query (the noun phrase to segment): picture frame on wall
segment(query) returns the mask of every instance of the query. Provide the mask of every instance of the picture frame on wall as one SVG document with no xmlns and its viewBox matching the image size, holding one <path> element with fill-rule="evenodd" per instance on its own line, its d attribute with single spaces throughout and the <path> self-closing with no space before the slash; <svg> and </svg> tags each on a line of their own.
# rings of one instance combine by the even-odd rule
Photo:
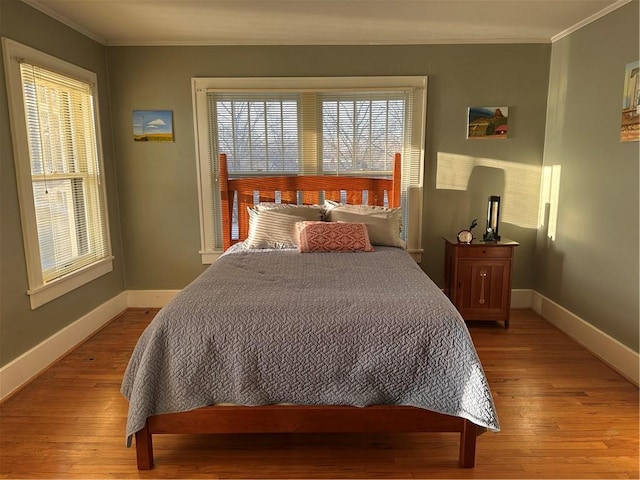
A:
<svg viewBox="0 0 640 480">
<path fill-rule="evenodd" d="M 620 137 L 620 142 L 640 141 L 640 60 L 626 65 L 625 70 L 621 118 Z"/>
<path fill-rule="evenodd" d="M 506 139 L 508 134 L 508 117 L 509 107 L 504 106 L 497 107 L 491 106 L 468 107 L 467 124 L 467 139 Z"/>
<path fill-rule="evenodd" d="M 133 130 L 133 139 L 137 142 L 174 142 L 174 137 L 173 128 L 172 111 L 168 110 L 133 110 L 132 120 Z"/>
</svg>

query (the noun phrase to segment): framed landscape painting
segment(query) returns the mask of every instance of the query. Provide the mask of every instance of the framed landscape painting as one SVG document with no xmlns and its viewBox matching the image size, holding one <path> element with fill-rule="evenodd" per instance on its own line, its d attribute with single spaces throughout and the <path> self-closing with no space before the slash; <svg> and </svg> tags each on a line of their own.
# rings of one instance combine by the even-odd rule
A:
<svg viewBox="0 0 640 480">
<path fill-rule="evenodd" d="M 133 110 L 133 135 L 134 141 L 149 142 L 172 142 L 174 139 L 173 132 L 172 111 L 164 110 Z"/>
<path fill-rule="evenodd" d="M 505 106 L 501 107 L 468 107 L 467 136 L 468 139 L 476 139 L 487 138 L 502 139 L 507 138 L 508 128 L 508 107 Z"/>
</svg>

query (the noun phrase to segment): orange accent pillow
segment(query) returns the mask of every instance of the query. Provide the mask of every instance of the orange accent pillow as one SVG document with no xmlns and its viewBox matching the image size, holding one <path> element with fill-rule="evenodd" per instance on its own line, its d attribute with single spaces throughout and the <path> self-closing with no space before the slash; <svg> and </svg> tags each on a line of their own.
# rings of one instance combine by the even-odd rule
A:
<svg viewBox="0 0 640 480">
<path fill-rule="evenodd" d="M 305 221 L 303 222 L 296 222 L 296 228 L 299 238 L 298 246 L 301 253 L 320 252 L 372 252 L 375 250 L 370 243 L 367 226 L 363 223 L 329 222 Z"/>
</svg>

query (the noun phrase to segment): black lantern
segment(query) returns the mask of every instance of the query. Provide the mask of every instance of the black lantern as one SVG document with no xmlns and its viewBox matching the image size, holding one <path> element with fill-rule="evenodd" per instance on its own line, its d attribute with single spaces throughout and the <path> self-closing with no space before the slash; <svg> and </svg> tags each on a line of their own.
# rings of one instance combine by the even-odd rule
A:
<svg viewBox="0 0 640 480">
<path fill-rule="evenodd" d="M 483 237 L 483 241 L 496 241 L 500 240 L 499 231 L 498 233 L 499 226 L 500 204 L 500 196 L 489 196 L 488 201 L 488 205 L 486 227 L 486 231 Z"/>
</svg>

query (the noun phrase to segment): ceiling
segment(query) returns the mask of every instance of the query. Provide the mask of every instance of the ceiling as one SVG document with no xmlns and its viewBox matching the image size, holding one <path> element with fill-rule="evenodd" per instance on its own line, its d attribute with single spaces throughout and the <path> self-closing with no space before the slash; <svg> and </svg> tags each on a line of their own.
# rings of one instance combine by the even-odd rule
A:
<svg viewBox="0 0 640 480">
<path fill-rule="evenodd" d="M 355 45 L 388 44 L 479 43 L 550 43 L 632 0 L 22 0 L 27 3 L 105 45 Z"/>
</svg>

